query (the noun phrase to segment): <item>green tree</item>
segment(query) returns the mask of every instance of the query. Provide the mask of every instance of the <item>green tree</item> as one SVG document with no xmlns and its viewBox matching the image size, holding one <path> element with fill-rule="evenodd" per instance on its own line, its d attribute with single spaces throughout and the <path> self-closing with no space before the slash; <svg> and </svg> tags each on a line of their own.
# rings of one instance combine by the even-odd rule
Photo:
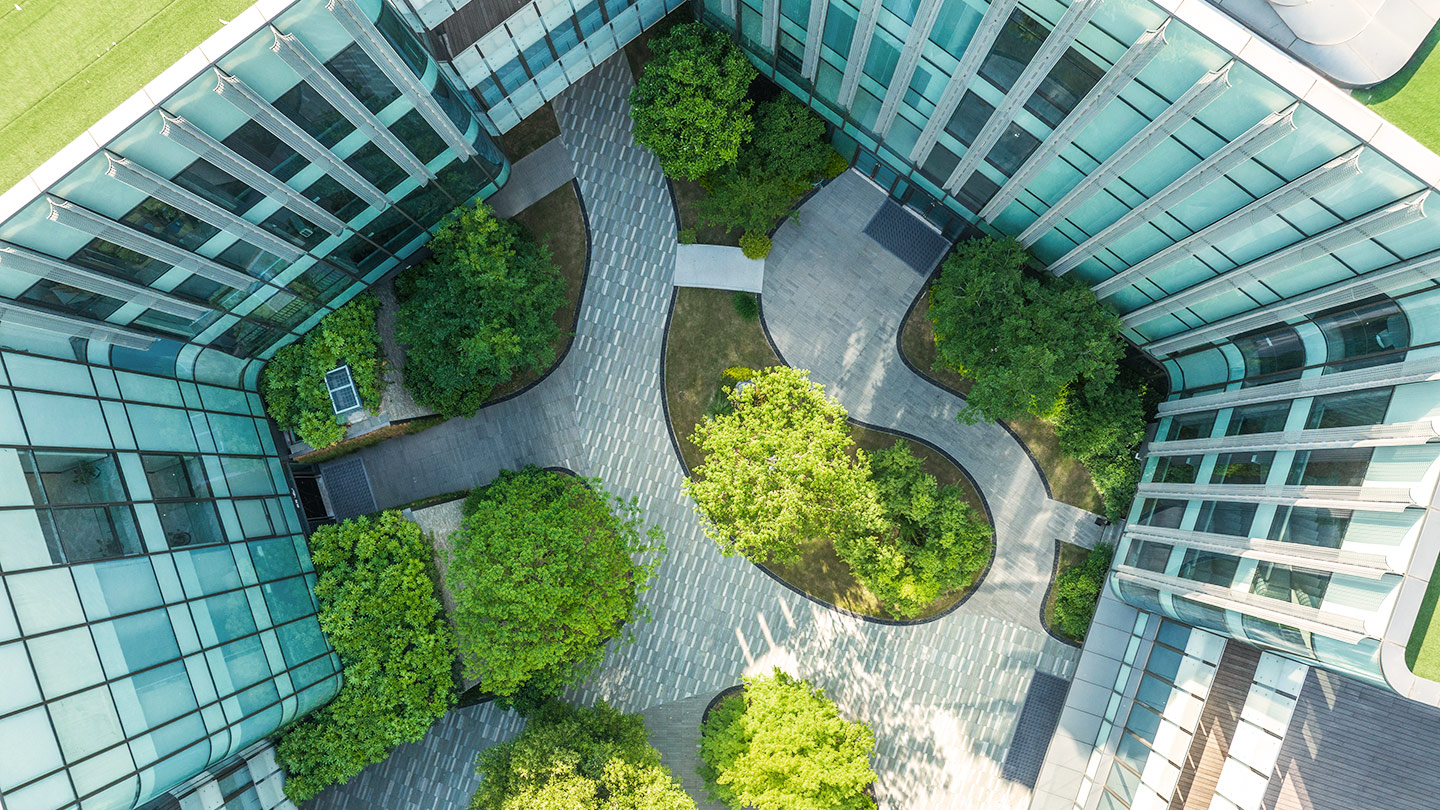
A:
<svg viewBox="0 0 1440 810">
<path fill-rule="evenodd" d="M 874 810 L 875 804 L 864 791 L 877 778 L 868 762 L 874 747 L 874 735 L 866 725 L 842 719 L 835 704 L 820 690 L 777 669 L 771 676 L 746 677 L 744 691 L 723 701 L 711 713 L 702 726 L 700 773 L 712 798 L 734 808 L 753 808 L 757 810 Z"/>
<path fill-rule="evenodd" d="M 637 595 L 648 587 L 664 549 L 662 533 L 654 526 L 642 532 L 638 505 L 610 496 L 594 481 L 531 467 L 518 471 L 503 471 L 489 486 L 473 491 L 465 502 L 463 526 L 452 534 L 446 583 L 455 600 L 454 618 L 466 677 L 478 679 L 482 690 L 508 698 L 526 688 L 528 697 L 551 695 L 588 674 L 601 658 L 604 642 L 618 634 L 622 624 L 645 614 L 637 611 Z M 649 562 L 635 562 L 635 555 L 647 555 Z"/>
<path fill-rule="evenodd" d="M 437 600 L 429 570 L 434 552 L 419 527 L 393 511 L 318 528 L 308 539 L 318 578 L 314 588 L 320 628 L 340 657 L 344 681 L 335 700 L 282 732 L 277 747 L 277 759 L 287 772 L 284 790 L 295 803 L 307 800 L 329 785 L 347 781 L 368 765 L 382 761 L 396 744 L 420 741 L 429 726 L 453 704 L 454 639 Z"/>
<path fill-rule="evenodd" d="M 301 440 L 317 449 L 331 445 L 344 438 L 345 428 L 335 414 L 324 378 L 326 373 L 342 365 L 348 365 L 362 405 L 372 412 L 378 409 L 383 389 L 383 363 L 376 320 L 380 300 L 374 295 L 362 294 L 327 315 L 300 341 L 281 348 L 266 365 L 259 387 L 269 416 L 282 428 L 295 431 Z"/>
<path fill-rule="evenodd" d="M 1091 549 L 1086 559 L 1061 571 L 1056 580 L 1056 597 L 1053 615 L 1061 633 L 1077 640 L 1083 640 L 1087 634 L 1104 581 L 1112 560 L 1113 550 L 1109 545 L 1099 544 Z"/>
<path fill-rule="evenodd" d="M 1012 239 L 979 238 L 960 244 L 944 263 L 941 275 L 930 291 L 930 310 L 939 362 L 974 380 L 961 420 L 972 423 L 984 419 L 1014 419 L 1030 415 L 1043 417 L 1053 412 L 1066 388 L 1078 379 L 1102 389 L 1114 377 L 1123 353 L 1118 318 L 1102 307 L 1084 283 L 1070 278 L 1033 278 L 1025 276 L 1026 252 Z"/>
<path fill-rule="evenodd" d="M 741 147 L 753 128 L 748 88 L 758 74 L 731 38 L 697 22 L 679 25 L 651 42 L 653 58 L 646 66 L 629 98 L 635 140 L 655 153 L 665 173 L 672 177 L 695 180 L 736 161 Z"/>
<path fill-rule="evenodd" d="M 456 210 L 429 243 L 433 257 L 397 278 L 396 290 L 399 307 L 395 336 L 406 348 L 405 383 L 418 402 L 448 416 L 472 416 L 495 387 L 528 370 L 542 368 L 554 362 L 555 344 L 563 334 L 553 317 L 565 299 L 565 283 L 547 248 L 537 243 L 520 224 L 494 217 L 488 206 L 480 203 Z"/>
<path fill-rule="evenodd" d="M 746 235 L 753 234 L 763 238 L 776 223 L 796 216 L 795 203 L 809 186 L 808 181 L 800 181 L 783 174 L 776 174 L 761 168 L 730 167 L 716 173 L 702 182 L 708 194 L 697 204 L 698 221 L 701 226 L 714 225 L 730 230 L 739 229 Z"/>
<path fill-rule="evenodd" d="M 824 171 L 833 151 L 825 139 L 826 132 L 824 120 L 792 95 L 782 92 L 774 99 L 760 103 L 756 108 L 754 133 L 751 145 L 742 152 L 741 161 L 755 167 L 763 167 L 772 173 L 797 179 L 807 184 Z"/>
<path fill-rule="evenodd" d="M 1107 515 L 1114 521 L 1125 516 L 1135 495 L 1141 472 L 1141 464 L 1134 458 L 1135 450 L 1144 437 L 1146 387 L 1134 374 L 1122 371 L 1104 386 L 1075 385 L 1067 392 L 1054 422 L 1061 450 L 1082 462 L 1089 470 L 1096 487 L 1104 498 Z"/>
<path fill-rule="evenodd" d="M 885 525 L 866 454 L 853 446 L 842 405 L 826 397 L 821 386 L 810 381 L 809 372 L 783 367 L 758 370 L 748 386 L 730 394 L 731 413 L 708 416 L 691 437 L 706 457 L 685 484 L 709 533 L 727 556 L 738 552 L 754 562 L 793 561 L 799 557 L 801 543 L 820 537 L 839 544 L 846 539 L 879 532 Z"/>
<path fill-rule="evenodd" d="M 850 566 L 857 579 L 896 616 L 909 619 L 922 614 L 937 596 L 965 586 L 984 567 L 992 549 L 992 530 L 954 485 L 939 486 L 935 477 L 922 470 L 923 461 L 914 455 L 907 442 L 900 441 L 871 455 L 871 464 L 879 498 L 893 528 L 880 534 L 836 540 L 836 554 Z"/>
<path fill-rule="evenodd" d="M 483 779 L 469 806 L 470 810 L 694 810 L 695 805 L 678 782 L 661 763 L 659 752 L 648 744 L 642 716 L 622 714 L 601 700 L 592 708 L 576 708 L 554 701 L 541 708 L 514 740 L 487 749 L 479 755 L 477 769 Z"/>
</svg>

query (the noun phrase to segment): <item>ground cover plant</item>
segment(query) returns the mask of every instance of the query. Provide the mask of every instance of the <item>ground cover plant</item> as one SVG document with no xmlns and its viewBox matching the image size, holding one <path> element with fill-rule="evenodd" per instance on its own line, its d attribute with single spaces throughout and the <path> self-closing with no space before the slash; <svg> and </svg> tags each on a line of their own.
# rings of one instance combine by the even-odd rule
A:
<svg viewBox="0 0 1440 810">
<path fill-rule="evenodd" d="M 1055 592 L 1053 616 L 1053 628 L 1062 634 L 1076 641 L 1083 641 L 1093 618 L 1096 605 L 1112 560 L 1113 550 L 1109 545 L 1099 544 L 1089 551 L 1083 560 L 1060 570 L 1054 586 Z"/>
<path fill-rule="evenodd" d="M 476 767 L 483 779 L 468 808 L 474 810 L 694 810 L 695 804 L 660 760 L 660 754 L 647 740 L 643 718 L 637 714 L 623 714 L 601 701 L 591 708 L 579 708 L 553 701 L 536 711 L 516 738 L 481 752 Z"/>
<path fill-rule="evenodd" d="M 776 669 L 772 675 L 746 677 L 744 690 L 723 700 L 706 718 L 702 727 L 699 771 L 712 798 L 738 810 L 873 810 L 875 804 L 866 791 L 876 777 L 869 762 L 874 746 L 873 732 L 864 724 L 845 720 L 823 690 Z"/>
<path fill-rule="evenodd" d="M 549 366 L 555 360 L 555 346 L 564 334 L 553 317 L 565 301 L 565 284 L 548 249 L 535 241 L 519 224 L 494 217 L 488 206 L 478 202 L 472 207 L 464 207 L 451 214 L 430 242 L 432 257 L 398 277 L 395 287 L 399 306 L 395 335 L 405 349 L 404 383 L 419 403 L 447 416 L 473 416 L 497 386 L 524 372 Z"/>
<path fill-rule="evenodd" d="M 1126 347 L 1119 335 L 1119 320 L 1078 280 L 1025 273 L 1028 255 L 1013 239 L 978 238 L 960 244 L 943 264 L 941 274 L 929 291 L 928 312 L 934 335 L 936 363 L 960 375 L 969 383 L 960 421 L 1001 420 L 1011 421 L 1044 420 L 1052 425 L 1061 451 L 1085 464 L 1112 520 L 1127 514 L 1141 471 L 1133 456 L 1144 431 L 1146 388 L 1136 374 L 1120 372 Z"/>
<path fill-rule="evenodd" d="M 279 349 L 265 367 L 259 384 L 267 413 L 281 428 L 294 431 L 300 440 L 318 449 L 332 445 L 344 438 L 345 426 L 335 414 L 324 377 L 326 373 L 342 365 L 348 365 L 363 407 L 372 412 L 378 409 L 383 387 L 383 364 L 376 318 L 380 300 L 367 292 L 358 296 L 325 317 L 299 341 Z"/>
<path fill-rule="evenodd" d="M 598 482 L 529 466 L 520 471 L 502 471 L 491 484 L 473 491 L 464 501 L 462 527 L 451 535 L 444 582 L 455 600 L 454 619 L 465 677 L 477 679 L 481 690 L 530 708 L 587 675 L 599 661 L 606 641 L 621 634 L 623 624 L 645 617 L 637 596 L 647 588 L 665 548 L 658 527 L 643 528 L 638 506 L 605 493 Z"/>
<path fill-rule="evenodd" d="M 343 669 L 343 685 L 334 700 L 280 733 L 276 758 L 286 771 L 285 794 L 296 803 L 310 799 L 328 785 L 346 782 L 366 766 L 383 760 L 397 744 L 420 741 L 430 726 L 453 703 L 455 642 L 435 593 L 430 573 L 431 547 L 417 525 L 392 511 L 319 527 L 308 540 L 318 578 L 314 588 L 320 627 L 340 658 Z"/>
</svg>

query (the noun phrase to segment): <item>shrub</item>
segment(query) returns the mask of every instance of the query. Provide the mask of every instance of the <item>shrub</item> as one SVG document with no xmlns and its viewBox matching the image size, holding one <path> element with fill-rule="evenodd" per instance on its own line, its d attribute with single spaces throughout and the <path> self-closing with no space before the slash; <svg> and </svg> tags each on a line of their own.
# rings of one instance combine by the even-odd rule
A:
<svg viewBox="0 0 1440 810">
<path fill-rule="evenodd" d="M 868 761 L 874 747 L 874 735 L 866 725 L 841 718 L 837 707 L 822 691 L 777 669 L 771 676 L 746 677 L 743 692 L 720 703 L 702 725 L 700 773 L 712 798 L 734 808 L 754 808 L 758 810 L 873 810 L 875 804 L 865 792 L 876 777 Z"/>
<path fill-rule="evenodd" d="M 741 162 L 756 168 L 763 168 L 769 173 L 795 179 L 806 185 L 822 173 L 834 151 L 825 140 L 825 123 L 818 115 L 789 93 L 782 93 L 773 99 L 759 104 L 756 110 L 754 135 L 750 147 L 742 151 Z"/>
<path fill-rule="evenodd" d="M 620 713 L 601 700 L 592 709 L 576 708 L 553 701 L 538 710 L 515 739 L 487 749 L 479 755 L 477 769 L 483 779 L 469 806 L 469 810 L 497 810 L 614 808 L 618 810 L 694 810 L 695 806 L 680 784 L 661 763 L 659 752 L 649 745 L 642 716 Z"/>
<path fill-rule="evenodd" d="M 720 227 L 726 231 L 741 230 L 740 243 L 744 248 L 746 236 L 752 233 L 763 238 L 779 221 L 795 217 L 794 205 L 810 185 L 787 175 L 772 173 L 763 168 L 746 168 L 732 167 L 716 173 L 702 182 L 708 194 L 697 203 L 698 221 L 703 225 Z"/>
<path fill-rule="evenodd" d="M 766 258 L 772 247 L 772 240 L 767 234 L 747 230 L 739 239 L 740 247 L 744 256 L 749 259 L 756 260 Z"/>
<path fill-rule="evenodd" d="M 872 454 L 871 465 L 880 500 L 892 528 L 876 535 L 848 537 L 835 543 L 836 554 L 850 566 L 857 579 L 896 616 L 909 619 L 919 615 L 940 595 L 965 586 L 987 563 L 992 545 L 992 530 L 955 486 L 939 486 L 935 477 L 922 470 L 923 462 L 912 453 L 907 442 L 897 441 L 893 446 Z"/>
<path fill-rule="evenodd" d="M 406 348 L 405 383 L 418 402 L 446 416 L 473 416 L 494 388 L 526 371 L 544 368 L 555 361 L 555 344 L 564 334 L 553 318 L 565 299 L 565 283 L 550 254 L 517 223 L 495 218 L 483 202 L 455 211 L 430 242 L 433 257 L 397 278 L 396 290 L 399 307 L 395 336 Z"/>
<path fill-rule="evenodd" d="M 629 98 L 635 140 L 655 153 L 664 171 L 668 176 L 694 180 L 735 162 L 742 144 L 753 130 L 747 91 L 757 72 L 731 38 L 699 23 L 680 24 L 649 43 L 654 57 L 646 66 Z"/>
<path fill-rule="evenodd" d="M 1013 239 L 996 240 L 986 237 L 963 242 L 944 262 L 942 274 L 930 291 L 930 317 L 933 322 L 938 361 L 975 381 L 960 420 L 972 423 L 981 419 L 1013 419 L 1030 415 L 1043 417 L 1054 411 L 1067 387 L 1083 378 L 1086 387 L 1101 391 L 1115 377 L 1123 350 L 1117 317 L 1101 306 L 1093 293 L 1079 279 L 1029 278 L 1023 272 L 1028 255 Z"/>
<path fill-rule="evenodd" d="M 1089 470 L 1097 490 L 1104 496 L 1107 515 L 1113 520 L 1122 519 L 1128 511 L 1138 485 L 1141 472 L 1140 464 L 1134 457 L 1136 448 L 1144 438 L 1146 386 L 1134 375 L 1123 371 L 1104 386 L 1076 385 L 1067 392 L 1054 423 L 1061 450 L 1082 462 Z"/>
<path fill-rule="evenodd" d="M 756 370 L 745 367 L 730 367 L 723 372 L 723 376 L 728 383 L 733 384 L 753 379 L 756 373 Z M 739 309 L 738 296 L 737 298 L 736 308 Z"/>
<path fill-rule="evenodd" d="M 832 149 L 827 158 L 823 172 L 825 179 L 832 179 L 839 176 L 849 169 L 849 162 L 837 151 Z"/>
<path fill-rule="evenodd" d="M 698 233 L 696 228 L 691 227 L 689 228 L 682 228 L 678 233 L 678 242 L 681 244 L 689 245 L 698 243 Z"/>
<path fill-rule="evenodd" d="M 324 378 L 326 373 L 342 365 L 348 365 L 363 407 L 372 412 L 378 409 L 383 389 L 383 363 L 376 320 L 380 300 L 372 294 L 362 294 L 326 316 L 300 341 L 280 349 L 267 364 L 260 380 L 260 389 L 267 413 L 281 428 L 294 431 L 302 441 L 318 450 L 344 438 L 345 428 L 335 415 Z"/>
<path fill-rule="evenodd" d="M 808 372 L 783 366 L 759 370 L 748 387 L 729 396 L 733 413 L 708 417 L 698 425 L 692 438 L 706 458 L 684 485 L 709 533 L 725 555 L 739 553 L 756 562 L 791 562 L 799 557 L 801 544 L 813 538 L 829 538 L 838 545 L 846 538 L 875 533 L 884 526 L 884 519 L 870 472 L 868 455 L 854 448 L 842 406 L 826 397 L 822 387 L 809 381 Z"/>
<path fill-rule="evenodd" d="M 434 552 L 418 526 L 393 511 L 318 528 L 308 539 L 318 578 L 314 588 L 319 624 L 341 660 L 344 682 L 335 700 L 282 732 L 277 747 L 277 761 L 286 769 L 285 794 L 296 803 L 308 800 L 328 785 L 347 781 L 368 765 L 383 760 L 396 744 L 418 741 L 453 702 L 454 640 L 434 591 L 428 568 Z"/>
<path fill-rule="evenodd" d="M 455 600 L 454 618 L 465 675 L 479 680 L 482 690 L 510 698 L 527 686 L 527 699 L 551 695 L 588 674 L 600 660 L 604 642 L 618 634 L 621 625 L 645 614 L 637 611 L 637 596 L 648 587 L 665 547 L 658 527 L 642 531 L 637 503 L 625 503 L 603 491 L 598 482 L 529 467 L 519 471 L 504 471 L 490 484 L 466 498 L 462 527 L 451 535 L 446 583 Z M 637 564 L 634 555 L 649 555 L 650 561 Z"/>
<path fill-rule="evenodd" d="M 1057 577 L 1054 616 L 1059 632 L 1077 640 L 1084 640 L 1093 617 L 1097 601 L 1112 559 L 1113 550 L 1109 545 L 1100 544 L 1091 549 L 1085 560 L 1061 571 Z"/>
</svg>

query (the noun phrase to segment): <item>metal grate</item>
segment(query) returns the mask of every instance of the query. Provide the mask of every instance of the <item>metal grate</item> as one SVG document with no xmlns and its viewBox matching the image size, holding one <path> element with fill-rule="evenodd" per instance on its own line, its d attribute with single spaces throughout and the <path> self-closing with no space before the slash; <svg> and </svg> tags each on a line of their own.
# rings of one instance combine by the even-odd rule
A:
<svg viewBox="0 0 1440 810">
<path fill-rule="evenodd" d="M 889 252 L 922 275 L 928 275 L 950 247 L 950 242 L 932 229 L 922 220 L 893 200 L 887 200 L 864 228 L 864 233 Z"/>
<path fill-rule="evenodd" d="M 338 414 L 343 414 L 357 409 L 362 406 L 354 385 L 352 374 L 347 364 L 326 373 L 325 379 L 334 412 Z"/>
<path fill-rule="evenodd" d="M 1057 726 L 1070 683 L 1063 678 L 1036 671 L 1031 682 L 1009 747 L 1002 766 L 1002 778 L 1020 783 L 1033 790 L 1035 786 L 1051 739 Z"/>
<path fill-rule="evenodd" d="M 353 456 L 320 466 L 320 475 L 329 498 L 331 511 L 337 521 L 375 512 L 377 507 L 364 464 L 360 457 Z"/>
</svg>

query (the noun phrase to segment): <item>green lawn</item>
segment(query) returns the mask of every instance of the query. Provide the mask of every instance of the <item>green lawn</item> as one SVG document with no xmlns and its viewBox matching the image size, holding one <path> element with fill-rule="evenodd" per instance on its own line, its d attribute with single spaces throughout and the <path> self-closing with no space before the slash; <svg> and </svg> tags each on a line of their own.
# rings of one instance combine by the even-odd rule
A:
<svg viewBox="0 0 1440 810">
<path fill-rule="evenodd" d="M 1440 682 L 1440 622 L 1435 621 L 1436 608 L 1440 600 L 1440 563 L 1432 576 L 1406 647 L 1406 664 L 1416 676 Z"/>
<path fill-rule="evenodd" d="M 1436 104 L 1440 102 L 1440 57 L 1432 58 L 1432 53 L 1440 39 L 1440 25 L 1437 25 L 1403 69 L 1393 77 L 1371 88 L 1351 91 L 1354 97 L 1403 130 L 1432 151 L 1440 151 L 1440 117 L 1435 114 Z"/>
<path fill-rule="evenodd" d="M 0 88 L 0 191 L 9 188 L 254 2 L 251 0 L 43 0 L 22 0 L 5 4 L 0 21 Z"/>
</svg>

